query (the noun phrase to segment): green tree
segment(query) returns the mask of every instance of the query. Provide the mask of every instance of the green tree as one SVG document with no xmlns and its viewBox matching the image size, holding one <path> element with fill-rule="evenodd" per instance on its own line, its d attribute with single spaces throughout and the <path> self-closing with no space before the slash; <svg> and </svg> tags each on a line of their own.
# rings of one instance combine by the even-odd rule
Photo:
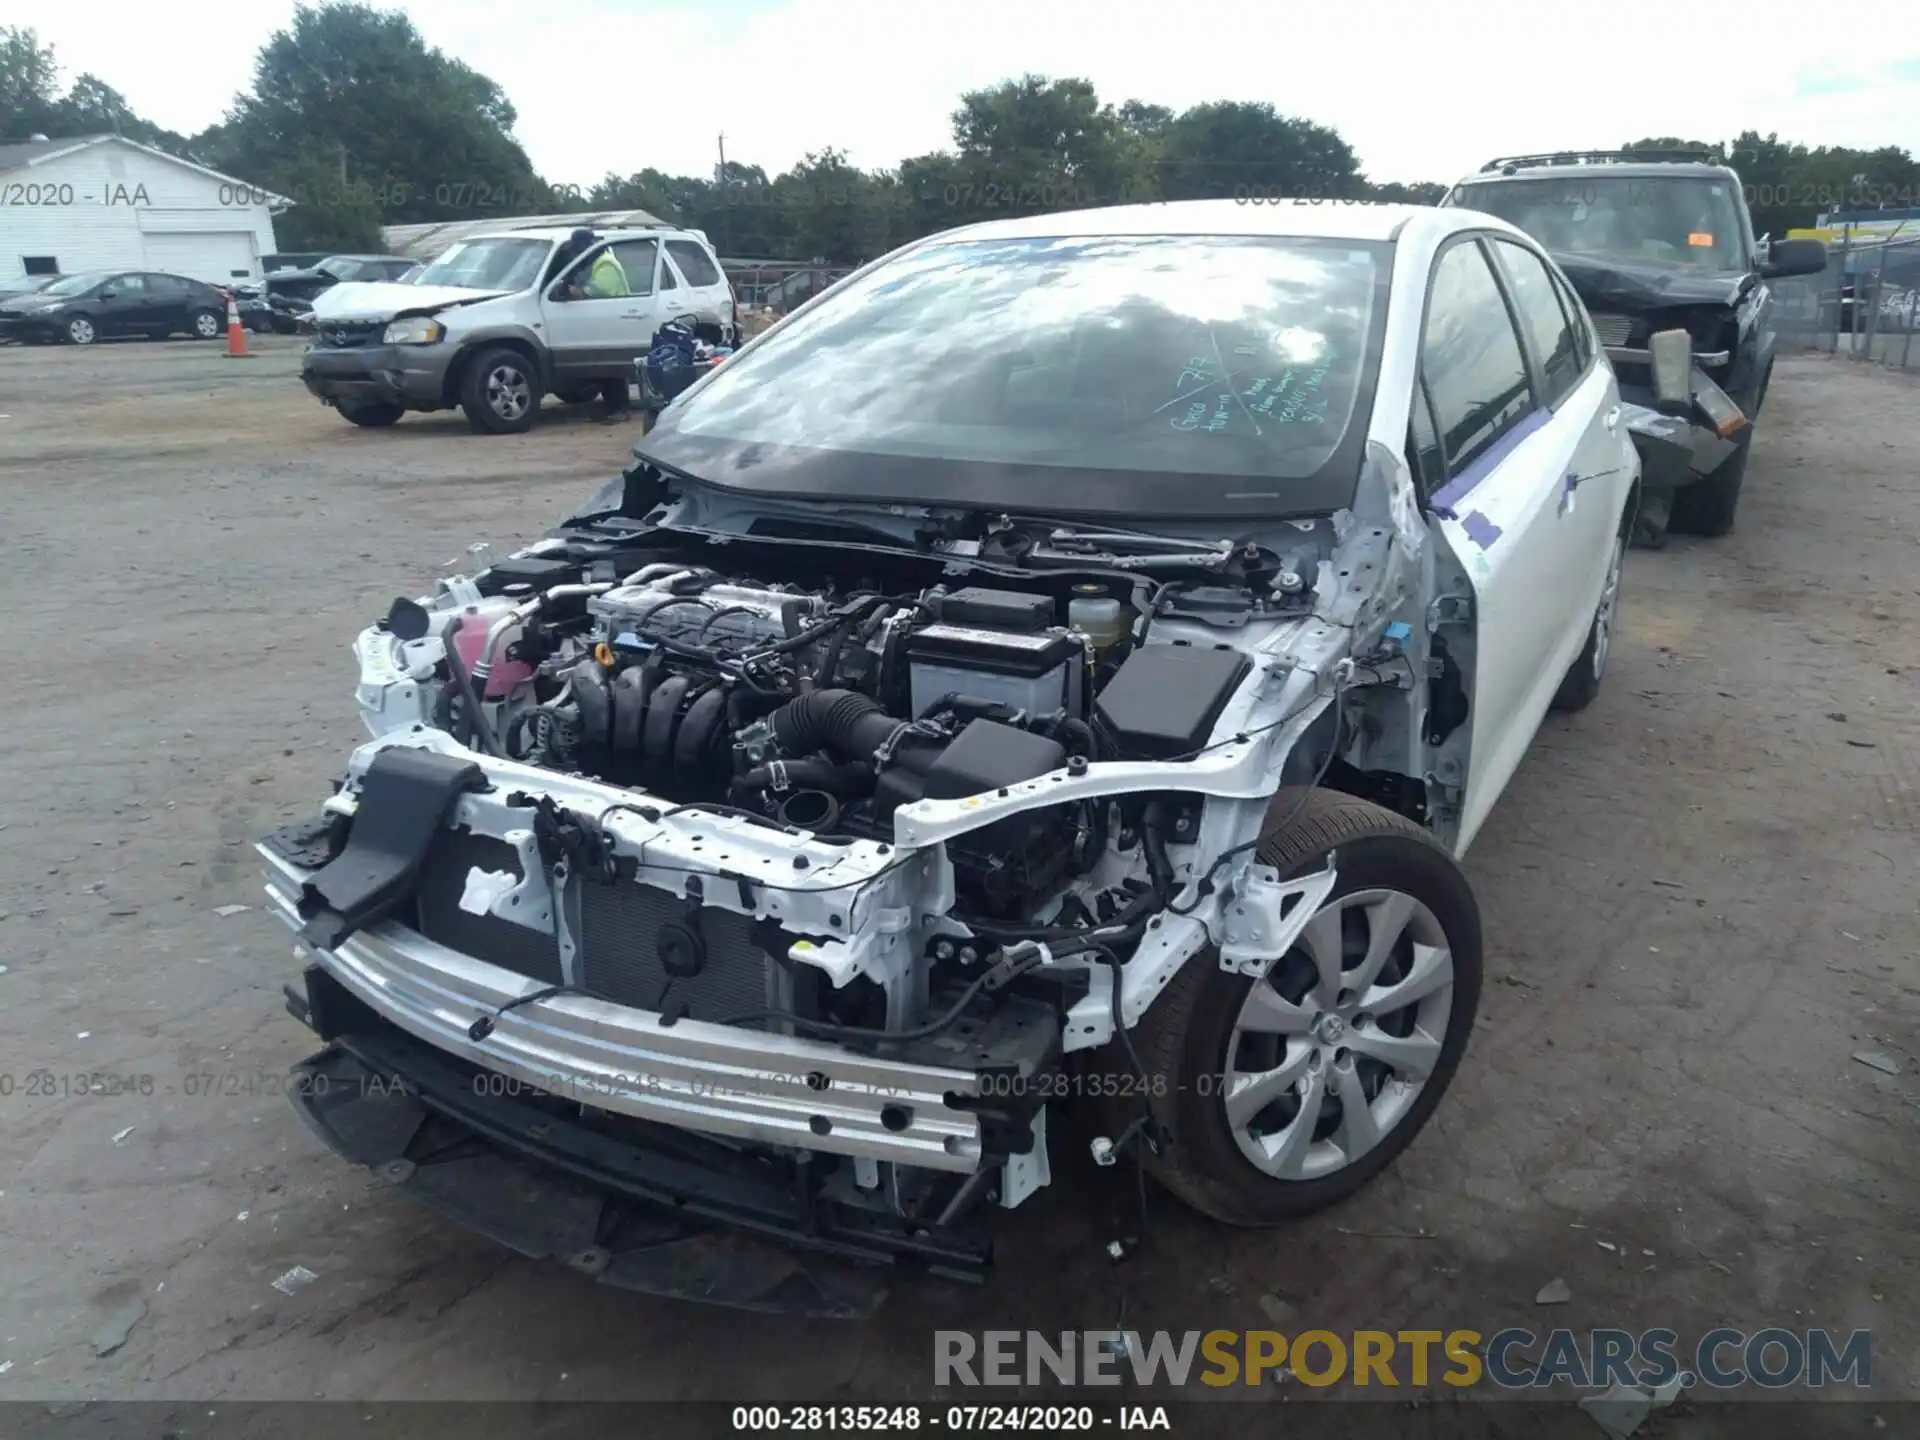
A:
<svg viewBox="0 0 1920 1440">
<path fill-rule="evenodd" d="M 0 142 L 23 142 L 33 133 L 51 133 L 55 127 L 56 105 L 58 98 L 58 70 L 53 49 L 40 43 L 35 30 L 0 26 Z"/>
<path fill-rule="evenodd" d="M 1270 103 L 1221 101 L 1199 104 L 1181 113 L 1166 130 L 1160 167 L 1160 187 L 1167 199 L 1216 198 L 1301 198 L 1313 200 L 1359 198 L 1366 189 L 1353 149 L 1334 131 L 1310 121 L 1279 115 Z"/>
<path fill-rule="evenodd" d="M 124 96 L 102 80 L 90 74 L 81 74 L 56 106 L 56 123 L 63 132 L 73 134 L 117 133 L 129 139 L 184 156 L 188 155 L 192 145 L 188 138 L 147 121 L 133 112 Z"/>
<path fill-rule="evenodd" d="M 426 44 L 407 16 L 354 2 L 299 7 L 290 28 L 275 33 L 257 54 L 251 91 L 237 98 L 222 125 L 204 138 L 217 154 L 220 168 L 285 194 L 306 214 L 288 217 L 289 234 L 308 227 L 321 233 L 362 229 L 370 211 L 390 222 L 471 219 L 557 209 L 559 197 L 536 173 L 512 133 L 516 112 L 496 83 Z"/>
<path fill-rule="evenodd" d="M 1127 131 L 1113 107 L 1101 103 L 1093 85 L 1084 79 L 1055 79 L 1029 74 L 1018 80 L 964 94 L 953 116 L 955 144 L 966 172 L 956 210 L 970 220 L 1130 200 Z"/>
</svg>

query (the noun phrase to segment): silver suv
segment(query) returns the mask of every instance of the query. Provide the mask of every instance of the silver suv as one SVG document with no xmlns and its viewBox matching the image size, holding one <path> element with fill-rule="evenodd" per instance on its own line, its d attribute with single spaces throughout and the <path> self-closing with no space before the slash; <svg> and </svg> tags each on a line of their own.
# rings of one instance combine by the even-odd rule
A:
<svg viewBox="0 0 1920 1440">
<path fill-rule="evenodd" d="M 468 237 L 444 252 L 409 283 L 341 283 L 314 300 L 315 341 L 303 358 L 302 377 L 309 390 L 359 427 L 388 427 L 406 412 L 462 408 L 475 429 L 491 434 L 528 430 L 544 394 L 577 404 L 627 385 L 661 323 L 690 316 L 702 338 L 731 343 L 736 321 L 733 294 L 715 253 L 702 232 L 655 226 L 644 230 L 529 229 Z"/>
</svg>

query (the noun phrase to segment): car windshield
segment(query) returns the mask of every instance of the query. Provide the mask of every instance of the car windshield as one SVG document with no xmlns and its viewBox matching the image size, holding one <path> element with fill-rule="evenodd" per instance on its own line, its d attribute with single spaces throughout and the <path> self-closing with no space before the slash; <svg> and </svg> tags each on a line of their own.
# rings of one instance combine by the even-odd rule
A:
<svg viewBox="0 0 1920 1440">
<path fill-rule="evenodd" d="M 363 278 L 367 267 L 364 261 L 335 257 L 325 260 L 314 268 L 321 273 L 326 274 L 338 281 L 351 281 Z"/>
<path fill-rule="evenodd" d="M 1607 177 L 1582 174 L 1563 177 L 1467 183 L 1457 189 L 1455 203 L 1501 217 L 1533 237 L 1551 252 L 1578 258 L 1725 272 L 1747 269 L 1747 243 L 1734 181 L 1696 176 L 1650 177 Z"/>
<path fill-rule="evenodd" d="M 70 276 L 49 285 L 39 293 L 46 295 L 69 296 L 80 295 L 103 283 L 110 277 L 107 273 L 93 272 Z"/>
<path fill-rule="evenodd" d="M 844 284 L 670 406 L 641 447 L 645 455 L 719 485 L 793 494 L 1130 514 L 1280 514 L 1335 509 L 1351 500 L 1380 341 L 1392 252 L 1386 244 L 1264 236 L 1070 237 L 961 240 L 916 248 Z"/>
<path fill-rule="evenodd" d="M 549 241 L 526 238 L 498 238 L 458 243 L 427 266 L 414 282 L 423 285 L 441 285 L 474 289 L 516 291 L 532 285 L 550 248 Z"/>
</svg>

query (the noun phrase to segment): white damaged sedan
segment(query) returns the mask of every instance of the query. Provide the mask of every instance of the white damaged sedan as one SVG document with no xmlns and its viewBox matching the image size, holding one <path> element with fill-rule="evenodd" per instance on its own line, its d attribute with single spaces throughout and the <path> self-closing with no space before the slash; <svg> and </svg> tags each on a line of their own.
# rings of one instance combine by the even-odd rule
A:
<svg viewBox="0 0 1920 1440">
<path fill-rule="evenodd" d="M 1458 864 L 1550 711 L 1587 705 L 1602 680 L 1640 467 L 1588 317 L 1549 258 L 1511 225 L 1459 209 L 1196 202 L 1004 220 L 923 239 L 871 264 L 775 326 L 666 408 L 625 473 L 536 545 L 393 609 L 358 638 L 359 704 L 372 734 L 316 816 L 262 842 L 270 896 L 308 957 L 288 1005 L 326 1043 L 296 1069 L 296 1101 L 334 1148 L 488 1234 L 620 1284 L 672 1289 L 650 1257 L 671 1225 L 750 1232 L 778 1253 L 978 1277 L 989 1261 L 991 1218 L 1048 1185 L 1072 1108 L 1100 1163 L 1137 1160 L 1184 1201 L 1227 1224 L 1274 1224 L 1342 1199 L 1394 1160 L 1432 1115 L 1463 1056 L 1481 990 L 1481 918 Z"/>
</svg>

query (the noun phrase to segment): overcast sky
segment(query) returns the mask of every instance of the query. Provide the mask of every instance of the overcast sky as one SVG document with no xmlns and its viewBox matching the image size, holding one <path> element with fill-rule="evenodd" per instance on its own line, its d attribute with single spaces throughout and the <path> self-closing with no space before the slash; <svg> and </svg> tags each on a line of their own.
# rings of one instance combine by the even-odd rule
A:
<svg viewBox="0 0 1920 1440">
<path fill-rule="evenodd" d="M 836 145 L 869 169 L 947 145 L 957 95 L 1023 72 L 1090 78 L 1104 100 L 1145 99 L 1176 108 L 1211 99 L 1258 100 L 1339 130 L 1374 180 L 1452 180 L 1494 154 L 1616 144 L 1645 134 L 1727 138 L 1748 127 L 1809 144 L 1920 146 L 1920 38 L 1908 0 L 1869 0 L 1801 11 L 1720 0 L 1619 0 L 1593 11 L 1517 0 L 1431 5 L 1375 0 L 1292 6 L 1213 0 L 1152 4 L 1066 0 L 811 0 L 425 0 L 405 7 L 428 41 L 498 81 L 519 111 L 518 137 L 547 179 L 586 186 L 610 171 L 710 172 L 722 130 L 728 156 L 777 173 L 808 151 Z M 124 93 L 143 117 L 187 134 L 213 122 L 248 81 L 256 48 L 293 13 L 283 0 L 196 0 L 189 13 L 127 8 L 110 16 L 72 0 L 10 0 L 8 22 L 33 28 L 56 49 L 65 81 L 90 70 Z M 472 177 L 420 176 L 414 183 L 455 183 Z"/>
</svg>

